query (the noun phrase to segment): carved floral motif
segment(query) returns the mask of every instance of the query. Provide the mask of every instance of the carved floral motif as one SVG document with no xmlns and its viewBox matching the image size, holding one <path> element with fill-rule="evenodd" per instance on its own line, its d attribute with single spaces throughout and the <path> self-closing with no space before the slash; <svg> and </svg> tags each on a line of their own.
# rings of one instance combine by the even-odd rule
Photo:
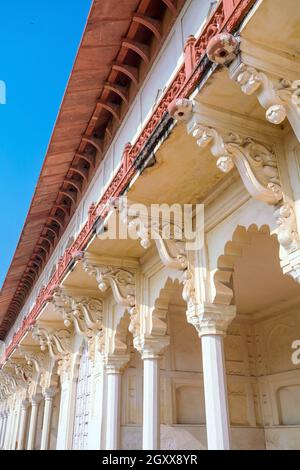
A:
<svg viewBox="0 0 300 470">
<path fill-rule="evenodd" d="M 65 329 L 56 330 L 54 329 L 48 329 L 41 326 L 37 325 L 33 328 L 32 333 L 33 339 L 39 343 L 42 353 L 48 349 L 51 357 L 54 359 L 58 359 L 70 353 L 71 351 L 71 334 L 69 330 Z"/>
</svg>

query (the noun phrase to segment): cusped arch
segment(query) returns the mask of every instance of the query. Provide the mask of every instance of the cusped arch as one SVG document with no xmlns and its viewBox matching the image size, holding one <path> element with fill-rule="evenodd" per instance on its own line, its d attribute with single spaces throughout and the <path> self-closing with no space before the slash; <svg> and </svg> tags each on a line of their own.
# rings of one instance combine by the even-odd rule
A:
<svg viewBox="0 0 300 470">
<path fill-rule="evenodd" d="M 174 296 L 178 291 L 182 292 L 182 282 L 178 279 L 173 279 L 168 277 L 165 282 L 164 286 L 160 289 L 159 294 L 155 302 L 151 312 L 150 321 L 150 329 L 149 334 L 153 336 L 163 336 L 167 334 L 167 316 L 170 302 Z"/>
<path fill-rule="evenodd" d="M 234 300 L 233 279 L 234 267 L 237 260 L 243 256 L 244 249 L 252 243 L 252 235 L 259 233 L 268 235 L 276 238 L 276 235 L 271 235 L 269 225 L 264 225 L 259 228 L 256 224 L 252 224 L 247 228 L 239 224 L 233 233 L 232 239 L 226 242 L 223 253 L 218 257 L 217 264 L 217 269 L 213 276 L 213 286 L 214 290 L 213 297 L 213 303 L 224 305 L 232 305 Z"/>
</svg>

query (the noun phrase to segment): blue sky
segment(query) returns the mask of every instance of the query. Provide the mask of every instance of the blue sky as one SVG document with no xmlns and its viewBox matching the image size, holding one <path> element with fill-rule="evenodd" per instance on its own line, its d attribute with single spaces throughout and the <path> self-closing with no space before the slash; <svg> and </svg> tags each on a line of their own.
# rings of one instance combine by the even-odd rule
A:
<svg viewBox="0 0 300 470">
<path fill-rule="evenodd" d="M 6 83 L 7 91 L 7 105 L 0 105 L 0 157 L 1 173 L 0 196 L 0 288 L 3 282 L 15 250 L 26 216 L 39 174 L 58 111 L 85 25 L 90 6 L 91 0 L 25 0 L 1 1 L 0 33 L 0 79 Z"/>
</svg>

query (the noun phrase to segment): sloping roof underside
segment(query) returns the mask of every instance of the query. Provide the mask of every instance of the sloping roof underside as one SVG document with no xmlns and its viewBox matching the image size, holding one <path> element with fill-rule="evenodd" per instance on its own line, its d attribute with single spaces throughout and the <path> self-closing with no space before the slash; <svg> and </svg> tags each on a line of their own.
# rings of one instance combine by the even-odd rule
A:
<svg viewBox="0 0 300 470">
<path fill-rule="evenodd" d="M 44 264 L 48 258 L 47 253 L 49 246 L 57 243 L 70 217 L 74 213 L 75 207 L 63 208 L 68 215 L 60 228 L 55 222 L 51 230 L 51 216 L 57 216 L 53 208 L 57 207 L 59 194 L 64 186 L 66 179 L 70 177 L 70 169 L 77 152 L 85 153 L 82 135 L 95 135 L 91 125 L 93 121 L 99 98 L 103 99 L 104 84 L 109 80 L 129 88 L 130 80 L 124 74 L 118 79 L 118 72 L 112 70 L 112 64 L 116 61 L 125 63 L 138 69 L 141 58 L 133 51 L 122 46 L 122 39 L 126 37 L 144 44 L 149 48 L 153 36 L 150 30 L 139 24 L 140 30 L 133 22 L 133 14 L 138 14 L 157 18 L 157 23 L 161 20 L 167 7 L 173 6 L 171 0 L 124 0 L 120 1 L 102 0 L 94 0 L 75 62 L 56 122 L 30 208 L 10 267 L 7 274 L 0 296 L 0 335 L 2 339 L 13 323 Z M 103 117 L 97 113 L 99 133 L 113 117 L 104 109 Z M 106 91 L 106 100 L 113 101 L 112 96 Z M 172 11 L 173 22 L 178 11 Z M 91 149 L 87 149 L 87 154 L 92 158 Z M 184 1 L 179 0 L 177 4 L 183 5 Z M 115 97 L 115 106 L 120 105 Z M 78 196 L 75 205 L 80 201 Z M 66 185 L 65 190 L 70 191 Z M 59 233 L 55 236 L 56 229 Z M 53 233 L 54 239 L 50 240 Z"/>
</svg>

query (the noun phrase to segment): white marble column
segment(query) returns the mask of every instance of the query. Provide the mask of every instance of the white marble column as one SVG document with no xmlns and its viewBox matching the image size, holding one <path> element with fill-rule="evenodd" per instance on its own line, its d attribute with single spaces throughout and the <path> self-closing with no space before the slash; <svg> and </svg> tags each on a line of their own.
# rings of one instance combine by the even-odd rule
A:
<svg viewBox="0 0 300 470">
<path fill-rule="evenodd" d="M 88 448 L 91 450 L 102 450 L 106 448 L 106 421 L 105 423 L 106 415 L 106 397 L 105 393 L 107 389 L 107 377 L 105 371 L 105 366 L 103 354 L 99 351 L 97 351 L 95 357 L 92 375 L 92 387 L 93 393 L 97 398 L 96 402 L 91 405 L 89 415 L 88 438 Z"/>
<path fill-rule="evenodd" d="M 107 417 L 106 440 L 106 450 L 119 450 L 120 442 L 120 426 L 121 404 L 121 397 L 122 375 L 125 367 L 129 360 L 128 354 L 125 356 L 114 356 L 109 358 L 106 363 L 107 387 Z"/>
<path fill-rule="evenodd" d="M 51 423 L 52 419 L 53 405 L 54 397 L 57 391 L 55 388 L 49 388 L 44 391 L 44 397 L 45 403 L 43 421 L 42 429 L 41 444 L 41 450 L 48 450 L 50 441 Z"/>
<path fill-rule="evenodd" d="M 7 417 L 6 430 L 4 438 L 4 442 L 3 449 L 8 450 L 8 446 L 11 429 L 11 424 L 13 412 L 13 410 L 9 409 L 7 413 Z"/>
<path fill-rule="evenodd" d="M 6 449 L 8 450 L 12 450 L 13 448 L 13 441 L 15 433 L 16 421 L 16 412 L 17 404 L 16 402 L 12 410 L 10 418 L 10 424 L 9 429 L 8 440 Z"/>
<path fill-rule="evenodd" d="M 158 338 L 147 338 L 146 340 L 142 340 L 140 348 L 142 353 L 144 381 L 143 384 L 143 450 L 160 450 L 160 361 L 162 352 L 169 344 L 169 336 L 163 336 Z"/>
<path fill-rule="evenodd" d="M 35 450 L 35 445 L 37 428 L 39 409 L 40 404 L 42 399 L 42 395 L 34 395 L 36 396 L 32 397 L 31 404 L 31 411 L 29 427 L 28 441 L 27 446 L 27 450 Z"/>
<path fill-rule="evenodd" d="M 4 411 L 4 415 L 3 426 L 1 437 L 0 445 L 0 449 L 1 451 L 4 447 L 6 432 L 7 428 L 8 412 L 6 411 Z"/>
<path fill-rule="evenodd" d="M 204 304 L 199 310 L 195 324 L 201 339 L 202 347 L 202 357 L 206 418 L 207 442 L 208 450 L 225 450 L 230 449 L 230 426 L 228 404 L 226 374 L 224 355 L 224 344 L 223 339 L 228 326 L 235 316 L 236 311 L 234 306 L 223 306 L 212 304 Z"/>
<path fill-rule="evenodd" d="M 14 450 L 16 450 L 18 446 L 18 440 L 20 424 L 21 416 L 21 401 L 19 401 L 17 406 L 15 419 L 14 434 L 13 433 L 12 448 Z"/>
<path fill-rule="evenodd" d="M 0 416 L 0 450 L 2 446 L 1 447 L 3 433 L 4 425 L 4 415 L 5 415 L 4 411 L 1 411 Z"/>
<path fill-rule="evenodd" d="M 76 389 L 77 379 L 69 377 L 61 382 L 61 394 L 59 415 L 58 428 L 56 448 L 58 450 L 68 450 L 72 449 L 72 442 L 74 422 L 76 401 Z"/>
<path fill-rule="evenodd" d="M 27 400 L 23 400 L 21 404 L 21 410 L 20 423 L 18 437 L 18 445 L 17 449 L 20 450 L 24 450 L 25 448 L 26 431 L 28 418 L 29 401 Z"/>
</svg>

